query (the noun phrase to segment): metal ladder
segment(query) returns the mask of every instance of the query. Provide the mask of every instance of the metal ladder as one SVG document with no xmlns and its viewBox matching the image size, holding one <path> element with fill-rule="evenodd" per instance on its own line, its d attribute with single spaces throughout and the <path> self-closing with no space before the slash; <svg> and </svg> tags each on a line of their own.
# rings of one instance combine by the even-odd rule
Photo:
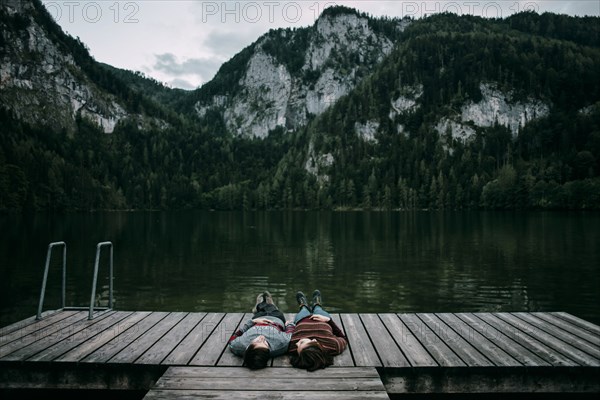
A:
<svg viewBox="0 0 600 400">
<path fill-rule="evenodd" d="M 96 247 L 96 253 L 90 301 L 88 319 L 91 320 L 95 317 L 93 314 L 95 310 L 109 310 L 113 308 L 113 243 L 108 241 L 98 243 Z M 53 248 L 56 247 L 63 247 L 62 270 L 62 299 L 61 308 L 64 310 L 88 309 L 88 307 L 66 307 L 65 303 L 66 295 L 66 259 L 67 249 L 66 242 L 53 242 L 48 245 L 47 255 L 46 259 L 43 279 L 36 320 L 42 320 L 42 311 L 50 262 Z M 97 279 L 101 251 L 106 246 L 110 246 L 109 277 L 109 300 L 108 307 L 94 307 L 96 291 Z"/>
</svg>

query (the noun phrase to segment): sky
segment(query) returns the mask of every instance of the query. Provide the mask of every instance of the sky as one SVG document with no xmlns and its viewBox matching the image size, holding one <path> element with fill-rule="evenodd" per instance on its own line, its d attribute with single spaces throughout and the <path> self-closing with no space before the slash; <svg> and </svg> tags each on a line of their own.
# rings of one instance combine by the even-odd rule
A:
<svg viewBox="0 0 600 400">
<path fill-rule="evenodd" d="M 340 0 L 332 1 L 310 0 L 243 0 L 239 1 L 225 0 L 206 1 L 202 0 L 42 0 L 52 17 L 71 36 L 80 38 L 95 59 L 119 68 L 141 72 L 171 87 L 191 90 L 212 79 L 221 65 L 272 28 L 298 28 L 312 25 L 325 7 L 343 4 L 374 16 L 407 17 L 419 18 L 429 14 L 446 11 L 488 17 L 506 17 L 516 12 L 527 10 L 582 16 L 587 15 L 600 16 L 600 0 L 457 0 L 453 1 L 413 0 Z"/>
</svg>

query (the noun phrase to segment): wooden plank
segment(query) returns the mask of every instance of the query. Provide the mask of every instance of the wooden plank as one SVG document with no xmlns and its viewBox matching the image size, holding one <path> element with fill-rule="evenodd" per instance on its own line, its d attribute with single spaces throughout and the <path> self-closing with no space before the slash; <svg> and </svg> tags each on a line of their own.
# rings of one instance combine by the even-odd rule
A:
<svg viewBox="0 0 600 400">
<path fill-rule="evenodd" d="M 222 313 L 210 313 L 203 318 L 203 319 L 172 351 L 162 362 L 161 364 L 168 365 L 187 365 L 200 348 L 202 347 L 223 318 L 226 314 Z"/>
<path fill-rule="evenodd" d="M 471 345 L 481 354 L 489 359 L 489 363 L 478 364 L 476 359 L 473 363 L 467 362 L 470 365 L 477 365 L 488 366 L 492 365 L 499 366 L 520 366 L 523 364 L 512 357 L 499 347 L 493 343 L 455 315 L 450 313 L 435 314 L 435 315 L 457 334 L 461 336 L 469 345 L 465 345 L 461 340 L 454 341 L 455 335 L 445 328 L 443 328 L 445 335 L 449 335 L 448 339 L 445 339 L 447 344 L 451 346 L 455 352 L 459 352 L 463 350 L 456 348 L 464 345 L 467 350 Z M 471 359 L 468 354 L 460 354 L 464 361 Z"/>
<path fill-rule="evenodd" d="M 107 399 L 121 399 L 142 398 L 137 394 L 145 392 L 155 383 L 161 370 L 167 369 L 159 367 L 145 368 L 137 368 L 130 366 L 114 366 L 73 363 L 61 363 L 57 365 L 53 363 L 31 362 L 12 362 L 2 364 L 0 371 L 0 391 L 2 400 L 18 400 L 30 398 L 41 400 L 68 399 L 78 400 Z M 17 389 L 13 391 L 5 389 Z"/>
<path fill-rule="evenodd" d="M 600 384 L 597 368 L 556 368 L 552 367 L 532 368 L 527 367 L 513 368 L 492 368 L 422 368 L 418 371 L 407 369 L 397 369 L 391 373 L 383 370 L 386 390 L 394 399 L 412 398 L 423 399 L 463 399 L 487 398 L 508 399 L 548 398 L 553 399 L 574 398 L 589 399 L 596 398 L 600 390 Z"/>
<path fill-rule="evenodd" d="M 441 366 L 452 367 L 462 367 L 467 365 L 428 327 L 424 322 L 420 320 L 417 314 L 398 314 L 399 317 L 419 341 L 423 347 L 425 347 Z"/>
<path fill-rule="evenodd" d="M 192 365 L 216 365 L 220 356 L 226 349 L 228 339 L 233 334 L 235 329 L 240 322 L 244 314 L 242 313 L 229 313 L 223 318 L 208 338 L 203 346 L 199 350 L 192 359 L 189 364 Z"/>
<path fill-rule="evenodd" d="M 139 357 L 135 362 L 137 364 L 160 364 L 174 349 L 196 326 L 204 317 L 207 313 L 191 313 L 187 315 Z"/>
<path fill-rule="evenodd" d="M 384 367 L 409 367 L 410 364 L 385 326 L 377 314 L 359 314 L 366 331 L 370 333 L 370 337 L 376 351 Z"/>
<path fill-rule="evenodd" d="M 600 335 L 595 335 L 587 330 L 569 322 L 550 313 L 534 313 L 535 316 L 548 322 L 553 324 L 570 333 L 577 336 L 579 338 L 585 340 L 589 343 L 597 347 L 600 347 Z"/>
<path fill-rule="evenodd" d="M 349 345 L 346 350 L 341 354 L 334 357 L 334 362 L 333 367 L 351 367 L 355 366 L 352 354 L 352 350 Z M 342 331 L 347 337 L 347 333 L 345 330 L 340 314 L 333 313 L 335 314 L 330 314 L 332 319 L 336 324 Z"/>
<path fill-rule="evenodd" d="M 117 354 L 123 349 L 135 341 L 163 319 L 167 317 L 169 313 L 165 312 L 152 312 L 150 315 L 130 327 L 113 339 L 81 360 L 81 362 L 100 363 L 108 362 L 111 358 Z"/>
<path fill-rule="evenodd" d="M 271 395 L 277 395 L 279 399 L 283 394 L 303 392 L 311 398 L 323 398 L 319 395 L 330 393 L 362 393 L 365 399 L 373 393 L 379 393 L 386 394 L 384 386 L 375 368 L 353 367 L 328 368 L 315 373 L 300 369 L 286 368 L 267 368 L 257 372 L 241 367 L 222 367 L 218 368 L 204 367 L 170 367 L 156 383 L 151 392 L 167 390 L 178 390 L 170 395 L 181 394 L 188 391 L 202 391 L 194 394 L 201 395 L 211 390 L 211 394 L 226 393 L 230 396 L 245 398 L 247 393 L 255 393 L 260 394 L 262 398 L 271 398 Z"/>
<path fill-rule="evenodd" d="M 424 313 L 417 316 L 426 324 L 428 328 L 435 332 L 440 339 L 469 367 L 486 367 L 495 365 L 483 355 L 469 342 L 443 321 L 434 314 Z M 522 365 L 515 360 L 511 360 L 514 362 L 509 365 Z M 476 342 L 473 337 L 469 337 L 471 342 Z"/>
<path fill-rule="evenodd" d="M 20 329 L 14 329 L 1 338 L 0 343 L 0 357 L 10 353 L 14 349 L 22 347 L 47 335 L 60 330 L 66 326 L 70 325 L 75 321 L 88 317 L 85 312 L 66 311 L 61 313 L 57 313 L 45 319 L 24 326 Z"/>
<path fill-rule="evenodd" d="M 543 331 L 537 327 L 531 325 L 511 314 L 507 313 L 494 313 L 494 315 L 516 327 L 524 333 L 548 345 L 548 346 L 570 358 L 581 365 L 590 366 L 600 366 L 600 361 L 595 359 L 583 352 Z"/>
<path fill-rule="evenodd" d="M 396 314 L 380 314 L 381 321 L 386 325 L 394 339 L 412 367 L 434 367 L 439 365 L 435 360 L 421 344 L 414 335 Z"/>
<path fill-rule="evenodd" d="M 278 368 L 292 368 L 290 355 L 287 353 L 283 355 L 278 357 L 273 358 L 272 362 L 271 367 Z"/>
<path fill-rule="evenodd" d="M 366 331 L 358 314 L 342 314 L 341 318 L 343 322 L 345 331 L 354 360 L 356 366 L 373 367 L 380 367 L 382 364 Z"/>
<path fill-rule="evenodd" d="M 277 378 L 294 379 L 317 379 L 321 377 L 336 378 L 359 378 L 363 377 L 372 378 L 376 378 L 380 376 L 375 368 L 367 367 L 351 367 L 329 368 L 319 370 L 317 374 L 302 369 L 290 368 L 268 368 L 258 371 L 254 371 L 244 367 L 220 367 L 216 368 L 207 366 L 203 367 L 169 367 L 161 377 L 170 378 L 182 377 L 189 378 L 248 378 L 255 379 L 259 373 L 261 379 L 266 378 L 273 379 Z"/>
<path fill-rule="evenodd" d="M 310 378 L 300 379 L 287 379 L 284 377 L 278 377 L 274 379 L 240 378 L 218 378 L 214 377 L 208 378 L 161 378 L 155 385 L 156 389 L 168 388 L 172 389 L 199 390 L 224 390 L 241 389 L 250 391 L 263 390 L 273 390 L 277 387 L 277 391 L 295 391 L 306 390 L 309 385 L 311 389 L 317 391 L 355 391 L 359 390 L 368 391 L 372 391 L 381 390 L 383 385 L 379 377 L 375 378 L 361 378 L 357 377 L 347 378 L 340 377 L 334 378 L 326 378 L 320 377 L 317 379 Z"/>
<path fill-rule="evenodd" d="M 518 344 L 529 350 L 536 355 L 554 366 L 577 366 L 577 363 L 536 339 L 529 336 L 491 313 L 477 313 L 473 315 L 487 323 L 497 331 L 502 333 L 502 335 L 506 336 Z"/>
<path fill-rule="evenodd" d="M 114 313 L 113 311 L 108 311 L 94 317 L 91 321 L 86 318 L 81 319 L 81 315 L 75 314 L 77 318 L 65 325 L 58 323 L 63 327 L 56 330 L 53 329 L 53 333 L 45 336 L 24 347 L 21 348 L 2 358 L 2 360 L 9 361 L 25 360 L 31 357 L 56 343 L 57 343 L 65 339 L 90 326 L 98 323 L 108 316 Z"/>
<path fill-rule="evenodd" d="M 163 319 L 110 359 L 110 363 L 132 363 L 143 354 L 156 342 L 188 314 L 184 312 L 172 312 Z"/>
<path fill-rule="evenodd" d="M 217 364 L 219 366 L 243 366 L 243 358 L 239 357 L 232 353 L 228 345 L 227 348 L 222 355 L 219 360 Z M 234 329 L 234 332 L 241 327 L 245 322 L 253 317 L 253 313 L 244 314 L 239 323 Z"/>
<path fill-rule="evenodd" d="M 478 318 L 473 313 L 459 313 L 454 315 L 459 318 L 472 329 L 473 335 L 477 334 L 485 338 L 491 343 L 487 348 L 491 354 L 494 354 L 493 361 L 497 358 L 501 358 L 504 351 L 510 355 L 525 366 L 549 366 L 550 363 L 541 358 L 527 348 L 516 342 L 493 327 L 493 326 Z M 439 314 L 441 316 L 448 314 Z"/>
<path fill-rule="evenodd" d="M 40 321 L 36 320 L 37 315 L 33 315 L 20 321 L 15 322 L 9 325 L 0 328 L 0 346 L 8 341 L 4 337 L 16 331 L 27 328 L 30 325 L 38 323 L 46 319 L 52 315 L 56 314 L 60 314 L 62 312 L 68 312 L 61 309 L 62 310 L 50 310 L 42 312 L 42 318 Z"/>
<path fill-rule="evenodd" d="M 47 348 L 31 357 L 28 361 L 51 361 L 82 343 L 89 340 L 93 340 L 97 335 L 107 330 L 112 331 L 112 327 L 129 315 L 131 315 L 131 312 L 115 312 L 94 324 L 83 329 L 63 340 Z"/>
<path fill-rule="evenodd" d="M 269 391 L 264 390 L 258 391 L 234 391 L 190 390 L 151 390 L 144 398 L 144 400 L 169 400 L 173 399 L 184 400 L 211 399 L 216 400 L 229 400 L 233 399 L 256 400 L 371 400 L 389 400 L 389 397 L 385 391 L 358 391 L 354 392 L 348 391 L 338 392 L 316 391 L 290 391 L 284 392 L 275 390 Z"/>
<path fill-rule="evenodd" d="M 92 339 L 85 342 L 67 352 L 54 360 L 60 362 L 77 362 L 112 340 L 138 322 L 150 315 L 150 312 L 135 312 L 124 319 L 112 328 L 104 331 Z"/>
<path fill-rule="evenodd" d="M 552 324 L 531 314 L 519 312 L 515 313 L 510 314 L 515 316 L 524 322 L 530 324 L 540 330 L 545 332 L 554 337 L 561 340 L 569 345 L 582 351 L 590 355 L 596 359 L 600 359 L 600 349 L 593 345 L 572 334 L 567 332 Z"/>
<path fill-rule="evenodd" d="M 568 313 L 562 312 L 553 312 L 549 314 L 551 314 L 567 321 L 570 323 L 580 327 L 587 330 L 593 334 L 600 335 L 600 326 L 599 326 Z"/>
</svg>

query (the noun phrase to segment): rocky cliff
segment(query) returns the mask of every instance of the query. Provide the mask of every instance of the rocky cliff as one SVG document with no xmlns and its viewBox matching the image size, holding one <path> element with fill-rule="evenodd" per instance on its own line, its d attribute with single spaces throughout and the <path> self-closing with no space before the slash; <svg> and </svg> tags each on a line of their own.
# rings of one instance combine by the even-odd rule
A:
<svg viewBox="0 0 600 400">
<path fill-rule="evenodd" d="M 223 117 L 226 125 L 231 132 L 244 136 L 265 137 L 272 130 L 278 127 L 293 130 L 304 126 L 311 116 L 319 115 L 341 97 L 347 94 L 392 51 L 394 37 L 408 25 L 410 21 L 394 20 L 380 22 L 389 28 L 385 31 L 373 26 L 374 20 L 349 9 L 336 9 L 336 12 L 325 12 L 312 27 L 293 30 L 277 30 L 261 37 L 253 46 L 253 53 L 245 64 L 240 66 L 243 70 L 238 83 L 240 89 L 232 93 L 225 90 L 195 104 L 196 111 L 201 118 L 210 110 L 219 112 Z M 292 54 L 282 52 L 282 47 L 289 47 Z M 294 63 L 288 62 L 291 57 L 302 61 Z"/>
<path fill-rule="evenodd" d="M 41 122 L 57 129 L 73 130 L 78 117 L 86 118 L 95 123 L 104 133 L 112 133 L 118 122 L 125 118 L 134 118 L 141 124 L 152 124 L 161 122 L 130 111 L 124 100 L 99 85 L 82 63 L 100 68 L 90 56 L 82 43 L 64 34 L 39 2 L 21 1 L 5 1 L 0 4 L 0 101 L 21 120 L 36 124 Z"/>
<path fill-rule="evenodd" d="M 0 0 L 0 210 L 159 209 L 199 208 L 210 209 L 352 208 L 552 208 L 597 209 L 600 196 L 600 78 L 599 19 L 527 13 L 500 20 L 442 14 L 416 20 L 376 19 L 343 7 L 328 8 L 311 28 L 271 30 L 220 67 L 214 78 L 195 91 L 173 90 L 138 73 L 119 70 L 95 61 L 81 42 L 65 34 L 45 10 L 40 0 Z"/>
</svg>

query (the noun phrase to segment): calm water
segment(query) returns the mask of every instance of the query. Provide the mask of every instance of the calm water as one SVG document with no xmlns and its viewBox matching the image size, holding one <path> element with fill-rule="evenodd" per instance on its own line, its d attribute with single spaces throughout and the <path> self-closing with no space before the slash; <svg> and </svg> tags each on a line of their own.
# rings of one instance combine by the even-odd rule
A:
<svg viewBox="0 0 600 400">
<path fill-rule="evenodd" d="M 114 243 L 116 309 L 122 310 L 211 311 L 249 311 L 258 292 L 268 288 L 283 311 L 295 311 L 295 292 L 300 289 L 310 295 L 315 288 L 321 289 L 325 305 L 332 311 L 351 312 L 565 311 L 600 324 L 600 213 L 472 212 L 439 213 L 429 212 L 387 213 L 345 212 L 275 212 L 253 213 L 182 212 L 178 213 L 106 213 L 53 216 L 37 215 L 28 217 L 0 216 L 0 271 L 1 327 L 36 313 L 47 246 L 51 241 L 67 241 L 67 306 L 89 306 L 96 243 L 109 240 Z M 58 308 L 60 302 L 60 252 L 57 252 L 50 273 L 44 309 Z M 108 275 L 107 263 L 102 262 L 98 288 L 106 294 Z"/>
</svg>

